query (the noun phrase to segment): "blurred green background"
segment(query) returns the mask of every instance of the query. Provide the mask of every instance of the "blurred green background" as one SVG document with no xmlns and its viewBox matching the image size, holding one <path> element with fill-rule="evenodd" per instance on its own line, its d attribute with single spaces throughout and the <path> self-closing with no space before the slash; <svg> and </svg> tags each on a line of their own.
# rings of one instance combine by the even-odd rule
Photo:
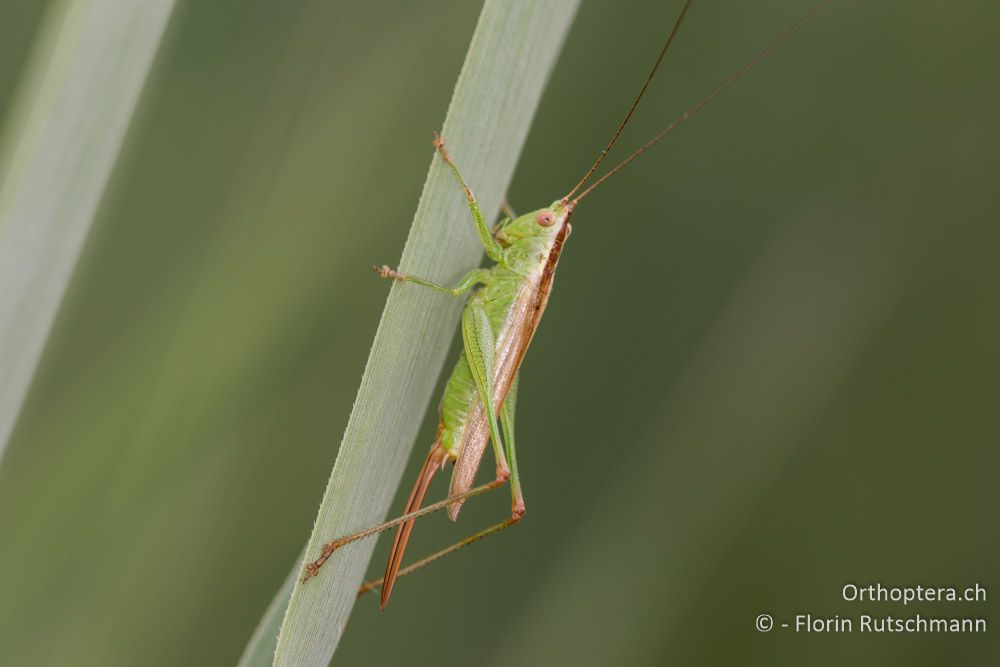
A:
<svg viewBox="0 0 1000 667">
<path fill-rule="evenodd" d="M 373 598 L 360 600 L 334 662 L 346 664 L 831 664 L 999 664 L 996 630 L 978 635 L 808 635 L 754 630 L 757 613 L 794 623 L 794 614 L 996 617 L 996 603 L 899 605 L 842 602 L 843 584 L 984 586 L 995 596 L 1000 582 L 997 512 L 1000 240 L 995 196 L 1000 170 L 999 4 L 988 0 L 943 5 L 842 0 L 731 92 L 579 207 L 546 320 L 525 363 L 517 440 L 529 514 L 520 527 L 401 582 L 386 614 Z M 464 1 L 188 0 L 180 2 L 0 471 L 0 665 L 232 665 L 308 537 L 387 291 L 368 267 L 397 261 L 432 152 L 429 135 L 441 122 L 480 7 Z M 530 210 L 564 193 L 595 157 L 636 90 L 681 2 L 585 0 L 537 116 L 509 197 L 515 209 Z M 638 145 L 760 49 L 807 8 L 798 0 L 751 3 L 697 3 L 667 63 L 619 149 Z M 0 114 L 6 114 L 47 3 L 6 0 L 0 10 Z M 423 521 L 410 553 L 425 553 L 505 514 L 509 496 L 469 504 L 457 527 L 439 515 Z M 412 459 L 414 474 L 437 421 L 431 410 Z M 370 568 L 375 577 L 383 569 L 384 542 Z"/>
</svg>

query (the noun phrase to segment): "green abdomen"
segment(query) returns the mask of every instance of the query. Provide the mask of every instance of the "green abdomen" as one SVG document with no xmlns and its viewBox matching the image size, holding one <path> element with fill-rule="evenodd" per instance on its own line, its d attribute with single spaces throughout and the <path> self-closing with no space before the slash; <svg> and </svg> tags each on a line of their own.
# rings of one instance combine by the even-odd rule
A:
<svg viewBox="0 0 1000 667">
<path fill-rule="evenodd" d="M 461 449 L 464 435 L 475 407 L 480 399 L 466 356 L 461 353 L 448 381 L 440 405 L 441 433 L 441 445 L 453 459 L 457 457 Z M 491 284 L 481 287 L 470 296 L 470 301 L 477 300 L 482 303 L 489 317 L 495 335 L 498 339 L 505 326 L 511 305 L 519 293 L 524 283 L 523 277 L 496 266 L 494 272 L 495 281 Z"/>
</svg>

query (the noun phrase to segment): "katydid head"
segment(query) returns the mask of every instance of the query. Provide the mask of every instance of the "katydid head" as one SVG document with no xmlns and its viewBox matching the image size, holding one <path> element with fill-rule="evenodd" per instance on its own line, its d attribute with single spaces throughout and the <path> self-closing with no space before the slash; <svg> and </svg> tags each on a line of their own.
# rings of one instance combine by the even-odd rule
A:
<svg viewBox="0 0 1000 667">
<path fill-rule="evenodd" d="M 522 275 L 528 275 L 557 260 L 565 240 L 571 231 L 569 220 L 572 207 L 558 199 L 548 207 L 536 210 L 506 222 L 496 235 L 497 239 L 504 248 L 503 261 L 509 268 Z"/>
<path fill-rule="evenodd" d="M 558 199 L 549 206 L 520 216 L 506 223 L 497 233 L 497 239 L 504 245 L 511 245 L 528 240 L 537 241 L 545 245 L 558 235 L 563 226 L 567 224 L 572 206 Z"/>
</svg>

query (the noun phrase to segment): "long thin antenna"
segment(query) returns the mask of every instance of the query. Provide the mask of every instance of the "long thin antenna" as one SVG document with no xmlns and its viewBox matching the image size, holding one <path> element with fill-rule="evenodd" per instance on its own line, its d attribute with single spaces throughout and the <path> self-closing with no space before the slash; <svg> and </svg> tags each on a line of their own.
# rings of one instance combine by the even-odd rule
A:
<svg viewBox="0 0 1000 667">
<path fill-rule="evenodd" d="M 819 4 L 788 29 L 782 33 L 769 45 L 748 63 L 738 70 L 713 91 L 682 114 L 679 118 L 669 125 L 628 157 L 591 185 L 572 201 L 571 205 L 574 206 L 594 189 L 635 159 L 701 110 L 767 57 L 829 4 L 832 0 L 822 0 Z M 578 188 L 574 188 L 564 199 L 568 200 Z"/>
<path fill-rule="evenodd" d="M 647 89 L 688 12 L 693 0 L 687 0 L 684 5 L 659 55 L 627 113 L 611 139 L 592 166 L 566 197 L 568 199 L 584 184 L 597 169 L 616 142 L 630 119 Z"/>
</svg>

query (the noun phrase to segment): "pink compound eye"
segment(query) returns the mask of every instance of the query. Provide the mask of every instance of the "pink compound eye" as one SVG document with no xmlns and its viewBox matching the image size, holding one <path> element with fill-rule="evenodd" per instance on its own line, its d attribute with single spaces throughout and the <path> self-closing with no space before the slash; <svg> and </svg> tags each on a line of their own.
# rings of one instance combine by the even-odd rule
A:
<svg viewBox="0 0 1000 667">
<path fill-rule="evenodd" d="M 546 210 L 538 213 L 537 217 L 537 221 L 539 225 L 546 226 L 550 226 L 555 222 L 555 218 L 552 212 Z"/>
</svg>

